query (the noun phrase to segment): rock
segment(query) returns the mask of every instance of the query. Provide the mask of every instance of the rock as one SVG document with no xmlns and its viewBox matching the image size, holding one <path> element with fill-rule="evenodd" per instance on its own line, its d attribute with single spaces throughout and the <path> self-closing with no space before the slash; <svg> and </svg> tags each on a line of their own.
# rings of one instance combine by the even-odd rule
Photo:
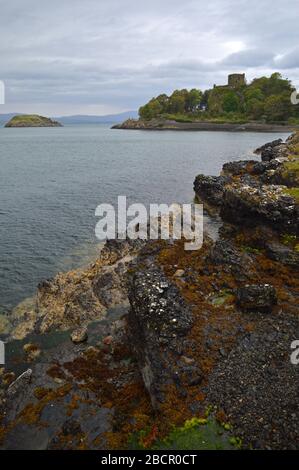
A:
<svg viewBox="0 0 299 470">
<path fill-rule="evenodd" d="M 243 287 L 237 289 L 236 293 L 237 303 L 242 310 L 246 310 L 248 311 L 252 310 L 269 311 L 276 305 L 277 301 L 277 296 L 276 291 L 274 287 L 268 284 L 262 284 L 260 285 L 247 285 Z"/>
<path fill-rule="evenodd" d="M 13 395 L 17 393 L 19 391 L 23 391 L 23 388 L 27 386 L 30 383 L 32 375 L 32 369 L 28 369 L 18 377 L 15 381 L 11 383 L 7 391 L 8 395 Z"/>
<path fill-rule="evenodd" d="M 31 361 L 35 360 L 41 354 L 41 350 L 38 347 L 38 346 L 32 343 L 28 343 L 24 345 L 23 348 L 24 351 L 27 356 L 28 360 Z"/>
<path fill-rule="evenodd" d="M 229 162 L 223 165 L 222 169 L 222 173 L 227 176 L 230 175 L 232 176 L 241 175 L 245 174 L 249 172 L 249 168 L 257 163 L 255 160 L 243 160 L 241 161 L 233 162 Z"/>
<path fill-rule="evenodd" d="M 254 152 L 256 154 L 261 154 L 262 151 L 268 148 L 274 148 L 274 147 L 279 145 L 282 144 L 283 140 L 280 138 L 270 142 L 269 142 L 256 149 Z"/>
<path fill-rule="evenodd" d="M 261 153 L 261 158 L 263 162 L 269 162 L 274 159 L 279 158 L 286 156 L 287 151 L 287 147 L 286 144 L 282 144 L 272 147 L 269 146 L 264 148 Z"/>
<path fill-rule="evenodd" d="M 223 266 L 224 271 L 228 272 L 232 272 L 240 278 L 246 279 L 247 275 L 250 271 L 253 266 L 252 260 L 248 254 L 244 253 L 237 249 L 231 241 L 228 239 L 219 238 L 211 247 L 208 255 L 206 259 L 208 264 L 219 265 Z"/>
<path fill-rule="evenodd" d="M 286 194 L 284 187 L 272 185 L 263 185 L 259 187 L 254 187 L 250 185 L 245 185 L 240 182 L 236 182 L 228 185 L 224 188 L 220 215 L 223 219 L 234 224 L 239 224 L 244 226 L 267 225 L 271 226 L 276 230 L 280 232 L 299 234 L 299 207 L 294 198 Z"/>
<path fill-rule="evenodd" d="M 192 364 L 196 361 L 192 358 L 190 358 L 186 356 L 182 356 L 181 359 L 183 361 L 188 365 Z"/>
<path fill-rule="evenodd" d="M 299 252 L 297 252 L 288 247 L 277 242 L 270 242 L 266 244 L 266 252 L 268 257 L 283 264 L 294 267 L 299 267 Z"/>
<path fill-rule="evenodd" d="M 196 194 L 201 200 L 206 201 L 211 204 L 216 206 L 220 206 L 222 201 L 223 192 L 226 184 L 228 184 L 231 179 L 227 176 L 214 176 L 198 175 L 194 182 L 194 190 Z"/>
<path fill-rule="evenodd" d="M 179 293 L 178 289 L 166 278 L 161 269 L 154 265 L 143 268 L 142 264 L 130 274 L 128 281 L 128 290 L 131 307 L 128 317 L 128 326 L 129 336 L 135 353 L 145 386 L 149 393 L 154 409 L 158 409 L 163 401 L 165 384 L 172 384 L 184 394 L 184 385 L 181 379 L 187 366 L 184 361 L 179 361 L 179 357 L 184 353 L 186 337 L 192 325 L 192 314 Z"/>
<path fill-rule="evenodd" d="M 111 345 L 111 344 L 113 341 L 113 336 L 110 335 L 106 337 L 103 339 L 103 344 L 107 345 Z"/>
<path fill-rule="evenodd" d="M 88 332 L 86 327 L 80 327 L 72 332 L 71 335 L 71 339 L 73 343 L 78 344 L 76 343 L 81 343 L 87 341 L 88 337 Z"/>
<path fill-rule="evenodd" d="M 183 269 L 179 269 L 174 273 L 174 277 L 180 277 L 184 276 L 185 272 Z"/>
</svg>

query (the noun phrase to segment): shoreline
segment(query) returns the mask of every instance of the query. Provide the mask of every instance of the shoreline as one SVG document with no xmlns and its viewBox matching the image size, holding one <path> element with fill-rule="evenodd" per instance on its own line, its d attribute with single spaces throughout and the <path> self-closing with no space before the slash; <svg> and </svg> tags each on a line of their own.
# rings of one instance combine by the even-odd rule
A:
<svg viewBox="0 0 299 470">
<path fill-rule="evenodd" d="M 252 123 L 237 124 L 233 123 L 192 122 L 187 123 L 165 120 L 154 120 L 146 122 L 139 120 L 128 120 L 122 123 L 112 126 L 111 129 L 130 130 L 157 130 L 162 131 L 166 130 L 181 131 L 217 131 L 240 132 L 260 132 L 279 133 L 284 132 L 286 133 L 295 131 L 299 129 L 299 126 L 291 125 Z"/>
<path fill-rule="evenodd" d="M 7 345 L 9 361 L 0 373 L 0 449 L 82 449 L 106 450 L 121 449 L 176 449 L 184 436 L 183 449 L 295 449 L 298 435 L 297 419 L 293 399 L 297 391 L 298 371 L 289 359 L 290 346 L 298 330 L 298 270 L 299 202 L 289 189 L 297 189 L 297 173 L 292 170 L 299 157 L 292 153 L 299 140 L 299 133 L 283 142 L 280 138 L 255 150 L 261 160 L 244 160 L 225 163 L 219 176 L 197 175 L 194 182 L 195 196 L 203 203 L 212 207 L 221 220 L 218 236 L 214 241 L 206 232 L 202 249 L 191 253 L 183 248 L 184 240 L 108 240 L 97 260 L 81 272 L 74 270 L 39 283 L 34 309 L 15 321 L 14 341 Z M 276 433 L 269 432 L 274 425 Z"/>
</svg>

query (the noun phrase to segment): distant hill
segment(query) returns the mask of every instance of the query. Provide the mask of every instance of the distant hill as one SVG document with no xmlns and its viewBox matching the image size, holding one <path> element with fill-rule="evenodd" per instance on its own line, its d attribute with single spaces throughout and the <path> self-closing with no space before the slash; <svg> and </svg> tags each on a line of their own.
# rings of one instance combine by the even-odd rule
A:
<svg viewBox="0 0 299 470">
<path fill-rule="evenodd" d="M 126 112 L 101 116 L 89 115 L 79 115 L 56 117 L 52 118 L 56 120 L 63 124 L 86 124 L 109 123 L 116 123 L 121 122 L 130 118 L 138 118 L 138 111 L 126 111 Z M 14 113 L 0 114 L 0 126 L 3 125 L 12 119 L 15 115 L 24 115 L 24 113 L 18 113 Z"/>
<path fill-rule="evenodd" d="M 138 118 L 138 111 L 127 111 L 126 112 L 101 116 L 89 115 L 79 115 L 67 116 L 55 117 L 53 118 L 64 124 L 86 124 L 109 123 L 114 123 L 131 118 Z"/>
</svg>

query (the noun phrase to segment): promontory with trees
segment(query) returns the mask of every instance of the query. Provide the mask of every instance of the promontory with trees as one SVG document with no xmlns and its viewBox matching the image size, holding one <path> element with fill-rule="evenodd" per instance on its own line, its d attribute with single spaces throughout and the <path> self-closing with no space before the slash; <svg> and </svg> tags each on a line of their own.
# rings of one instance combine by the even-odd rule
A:
<svg viewBox="0 0 299 470">
<path fill-rule="evenodd" d="M 269 77 L 254 78 L 249 84 L 246 80 L 245 74 L 232 74 L 228 76 L 228 83 L 204 91 L 194 88 L 190 90 L 184 89 L 173 91 L 172 95 L 161 94 L 153 98 L 139 109 L 139 120 L 128 120 L 116 128 L 163 128 L 197 128 L 201 129 L 203 124 L 216 124 L 231 124 L 234 128 L 239 125 L 247 125 L 248 129 L 255 128 L 262 130 L 270 127 L 274 130 L 282 126 L 299 126 L 299 105 L 292 104 L 291 96 L 295 89 L 290 80 L 284 78 L 278 73 L 274 73 Z"/>
</svg>

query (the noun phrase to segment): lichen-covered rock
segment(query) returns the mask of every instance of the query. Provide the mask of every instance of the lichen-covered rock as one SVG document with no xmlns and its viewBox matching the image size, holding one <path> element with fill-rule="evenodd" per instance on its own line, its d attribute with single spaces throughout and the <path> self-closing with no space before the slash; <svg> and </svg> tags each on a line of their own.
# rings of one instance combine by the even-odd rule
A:
<svg viewBox="0 0 299 470">
<path fill-rule="evenodd" d="M 299 207 L 294 198 L 286 194 L 284 187 L 272 185 L 264 185 L 257 187 L 236 183 L 228 184 L 224 189 L 221 208 L 221 215 L 223 219 L 233 223 L 254 226 L 252 225 L 264 224 L 273 226 L 276 230 L 294 233 L 299 233 Z"/>
<path fill-rule="evenodd" d="M 224 164 L 222 168 L 222 173 L 225 175 L 233 175 L 231 176 L 241 175 L 245 174 L 249 172 L 250 167 L 254 166 L 257 162 L 254 160 L 241 160 L 243 161 L 229 162 Z"/>
<path fill-rule="evenodd" d="M 157 409 L 163 401 L 165 387 L 172 384 L 183 389 L 182 379 L 187 373 L 190 386 L 193 380 L 198 380 L 201 375 L 200 371 L 180 360 L 186 346 L 186 336 L 192 326 L 192 314 L 180 295 L 178 289 L 169 281 L 158 267 L 153 266 L 134 271 L 130 276 L 128 284 L 129 296 L 131 307 L 128 318 L 129 331 L 138 362 L 145 385 L 150 395 L 153 407 Z"/>
<path fill-rule="evenodd" d="M 85 268 L 58 274 L 52 279 L 40 281 L 36 296 L 31 302 L 17 307 L 11 315 L 12 325 L 11 338 L 22 339 L 33 331 L 40 333 L 45 333 L 55 329 L 65 330 L 72 329 L 96 320 L 101 320 L 106 314 L 108 309 L 121 305 L 127 308 L 128 302 L 124 277 L 128 264 L 136 255 L 142 244 L 142 240 L 108 240 L 100 252 L 97 260 Z"/>
<path fill-rule="evenodd" d="M 88 338 L 88 332 L 86 327 L 80 327 L 72 332 L 71 335 L 71 339 L 74 344 L 85 342 Z"/>
<path fill-rule="evenodd" d="M 237 289 L 236 294 L 237 303 L 241 309 L 249 311 L 254 310 L 266 311 L 270 311 L 274 306 L 277 302 L 277 296 L 276 291 L 274 287 L 268 284 L 262 284 L 258 285 L 246 285 Z"/>
<path fill-rule="evenodd" d="M 194 190 L 197 196 L 204 201 L 206 201 L 211 204 L 216 206 L 220 206 L 222 201 L 223 193 L 225 186 L 229 183 L 230 179 L 228 176 L 207 176 L 202 174 L 197 176 L 194 182 Z"/>
<path fill-rule="evenodd" d="M 267 162 L 268 162 L 274 159 L 285 157 L 287 153 L 288 149 L 286 144 L 279 144 L 281 145 L 271 146 L 267 147 L 263 149 L 261 153 L 261 157 L 262 161 Z"/>
</svg>

